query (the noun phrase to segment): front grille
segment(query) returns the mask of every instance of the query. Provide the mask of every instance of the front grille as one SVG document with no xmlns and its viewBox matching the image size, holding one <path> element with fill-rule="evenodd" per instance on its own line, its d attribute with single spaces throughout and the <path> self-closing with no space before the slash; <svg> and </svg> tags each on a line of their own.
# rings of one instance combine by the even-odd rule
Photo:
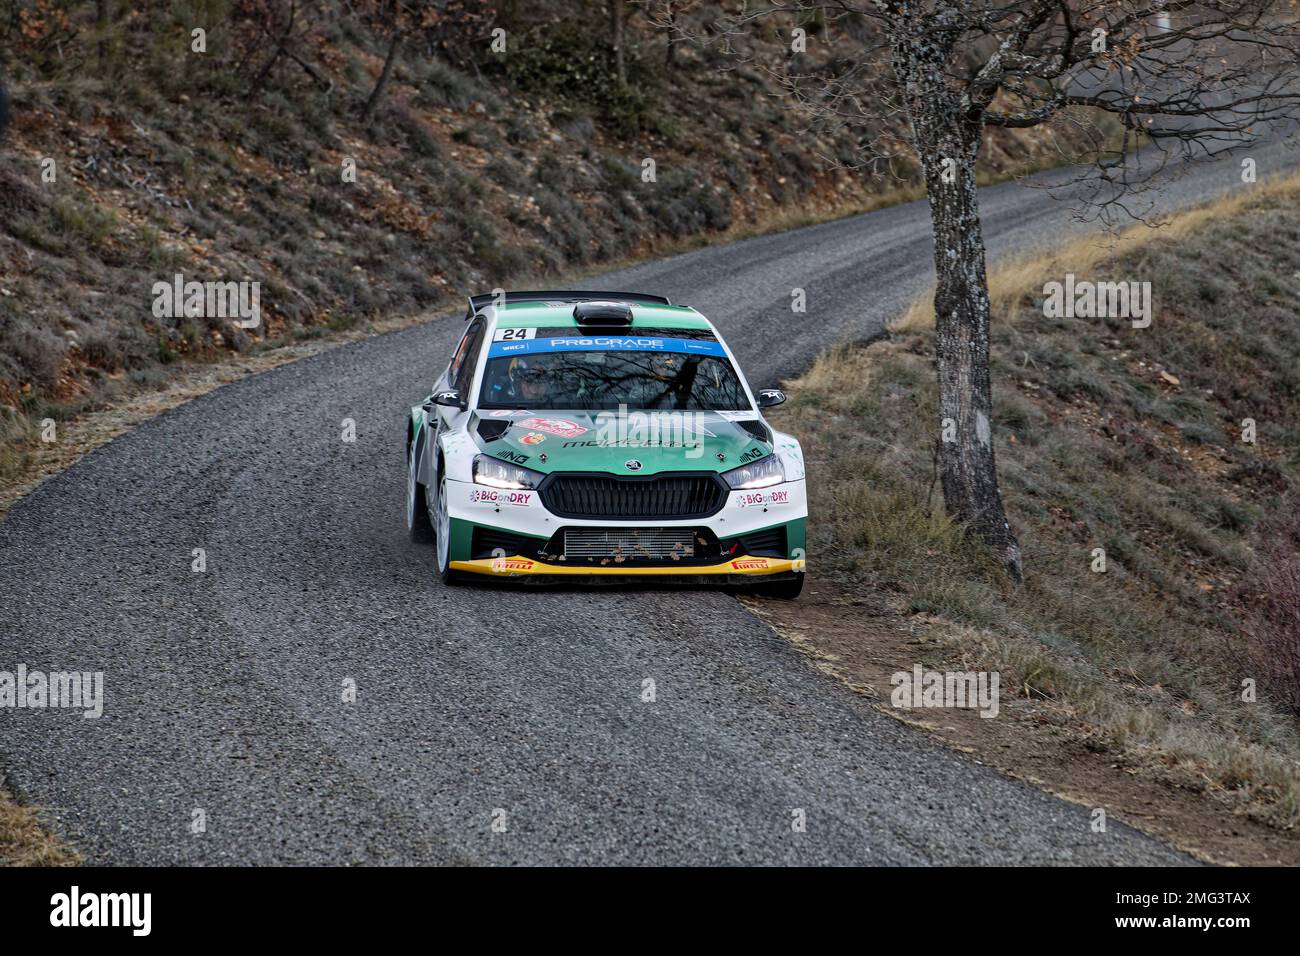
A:
<svg viewBox="0 0 1300 956">
<path fill-rule="evenodd" d="M 566 560 L 611 559 L 617 562 L 628 560 L 639 560 L 663 562 L 695 558 L 695 530 L 690 528 L 640 528 L 618 529 L 569 528 L 564 531 L 564 556 Z"/>
<path fill-rule="evenodd" d="M 643 478 L 597 474 L 560 473 L 551 475 L 538 489 L 543 502 L 552 513 L 563 517 L 637 520 L 659 518 L 701 518 L 714 514 L 725 504 L 727 492 L 717 475 L 692 473 L 652 476 Z"/>
</svg>

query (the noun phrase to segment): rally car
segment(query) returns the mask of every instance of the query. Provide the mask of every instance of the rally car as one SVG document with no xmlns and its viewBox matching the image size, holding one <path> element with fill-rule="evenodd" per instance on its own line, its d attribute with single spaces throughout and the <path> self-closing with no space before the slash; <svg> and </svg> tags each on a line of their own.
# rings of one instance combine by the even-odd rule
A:
<svg viewBox="0 0 1300 956">
<path fill-rule="evenodd" d="M 436 543 L 436 570 L 448 585 L 475 575 L 534 582 L 654 577 L 738 585 L 777 597 L 796 598 L 804 581 L 806 506 L 804 459 L 798 441 L 769 427 L 758 410 L 786 400 L 777 388 L 752 393 L 727 344 L 703 314 L 662 297 L 637 293 L 554 291 L 497 293 L 470 297 L 464 334 L 448 366 L 425 402 L 411 408 L 407 431 L 407 526 L 413 541 Z"/>
</svg>

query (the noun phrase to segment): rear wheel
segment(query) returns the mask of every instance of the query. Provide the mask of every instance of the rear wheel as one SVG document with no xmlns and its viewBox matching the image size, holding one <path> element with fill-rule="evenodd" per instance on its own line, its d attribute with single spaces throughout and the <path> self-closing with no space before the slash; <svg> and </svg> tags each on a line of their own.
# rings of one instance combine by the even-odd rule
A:
<svg viewBox="0 0 1300 956">
<path fill-rule="evenodd" d="M 801 593 L 806 575 L 800 573 L 794 579 L 775 581 L 753 586 L 750 592 L 756 595 L 779 599 L 792 600 L 798 597 Z"/>
<path fill-rule="evenodd" d="M 415 452 L 415 442 L 408 447 L 408 475 L 406 505 L 406 520 L 410 541 L 419 544 L 427 544 L 433 541 L 433 529 L 430 522 L 426 498 L 426 489 L 418 482 L 418 458 Z"/>
</svg>

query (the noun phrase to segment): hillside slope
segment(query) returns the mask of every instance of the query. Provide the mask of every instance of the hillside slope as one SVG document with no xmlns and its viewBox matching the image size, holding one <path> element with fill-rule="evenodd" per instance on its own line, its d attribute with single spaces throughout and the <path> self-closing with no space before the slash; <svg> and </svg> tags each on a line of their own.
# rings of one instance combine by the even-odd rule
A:
<svg viewBox="0 0 1300 956">
<path fill-rule="evenodd" d="M 372 113 L 365 113 L 391 48 L 392 28 L 373 4 L 324 2 L 291 19 L 294 3 L 246 0 L 129 6 L 23 0 L 0 28 L 0 74 L 7 75 L 15 109 L 0 161 L 0 408 L 0 480 L 15 471 L 40 419 L 62 420 L 130 391 L 158 386 L 173 363 L 213 358 L 371 320 L 458 304 L 467 291 L 538 281 L 683 242 L 865 208 L 912 184 L 911 167 L 852 169 L 859 130 L 811 131 L 778 99 L 779 83 L 765 67 L 786 60 L 789 22 L 772 21 L 735 56 L 716 43 L 674 42 L 636 7 L 629 7 L 621 79 L 610 41 L 607 4 L 586 0 L 454 4 L 444 20 L 408 34 Z M 249 330 L 216 318 L 159 318 L 151 312 L 153 284 L 179 275 L 202 281 L 259 281 L 262 324 Z M 1077 129 L 990 134 L 986 176 L 1060 161 Z M 813 39 L 802 61 L 811 65 L 853 49 L 852 35 L 828 36 L 809 23 Z M 705 33 L 702 7 L 679 24 L 686 32 Z M 490 48 L 495 29 L 505 30 L 506 53 Z M 193 30 L 204 29 L 204 52 L 194 52 Z M 875 131 L 897 143 L 900 129 Z"/>
<path fill-rule="evenodd" d="M 1015 589 L 943 514 L 935 479 L 930 427 L 938 408 L 925 302 L 885 342 L 833 351 L 789 387 L 795 400 L 775 418 L 805 441 L 811 479 L 825 490 L 810 526 L 810 551 L 825 582 L 796 613 L 770 608 L 779 626 L 844 679 L 888 700 L 888 673 L 922 662 L 928 667 L 999 671 L 1010 724 L 944 715 L 933 728 L 989 760 L 1101 807 L 1125 803 L 1130 817 L 1222 859 L 1298 859 L 1294 827 L 1300 819 L 1300 323 L 1300 180 L 1294 176 L 1177 217 L 1166 230 L 1138 229 L 1109 248 L 1084 240 L 994 271 L 993 371 L 998 465 L 1011 519 L 1025 549 L 1026 585 Z M 1082 280 L 1151 281 L 1156 311 L 1150 328 L 1135 329 L 1127 319 L 1050 318 L 1044 315 L 1044 285 L 1068 273 Z M 1287 837 L 1245 835 L 1245 817 L 1266 823 Z"/>
</svg>

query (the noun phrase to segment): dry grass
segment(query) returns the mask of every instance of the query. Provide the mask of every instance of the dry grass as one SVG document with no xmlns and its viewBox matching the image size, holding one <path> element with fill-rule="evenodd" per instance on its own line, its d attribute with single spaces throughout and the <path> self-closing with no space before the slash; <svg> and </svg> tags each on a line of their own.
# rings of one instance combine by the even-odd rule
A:
<svg viewBox="0 0 1300 956">
<path fill-rule="evenodd" d="M 1014 318 L 1027 290 L 1040 289 L 1048 278 L 1059 278 L 1068 271 L 1080 275 L 1094 273 L 1103 262 L 1124 261 L 1154 240 L 1176 242 L 1197 236 L 1211 223 L 1234 217 L 1244 209 L 1294 192 L 1300 182 L 1300 173 L 1272 177 L 1165 220 L 1133 225 L 1120 232 L 1085 236 L 1049 249 L 1030 250 L 999 263 L 990 270 L 988 278 L 991 314 L 994 321 Z M 933 282 L 904 312 L 888 324 L 889 331 L 895 333 L 916 332 L 934 329 L 935 318 L 933 304 L 935 290 Z"/>
<path fill-rule="evenodd" d="M 79 856 L 44 830 L 32 809 L 16 803 L 3 787 L 3 779 L 0 777 L 0 866 L 73 866 L 80 862 Z"/>
<path fill-rule="evenodd" d="M 997 452 L 1004 495 L 1026 554 L 1027 584 L 1016 589 L 944 514 L 935 480 L 930 423 L 936 415 L 932 350 L 922 322 L 901 322 L 890 340 L 864 349 L 833 349 L 790 386 L 793 401 L 776 418 L 803 440 L 817 497 L 808 545 L 818 570 L 850 590 L 902 595 L 908 612 L 963 668 L 1000 670 L 1004 683 L 1075 735 L 1160 779 L 1207 792 L 1228 805 L 1280 828 L 1300 823 L 1300 735 L 1284 689 L 1253 665 L 1245 639 L 1265 576 L 1259 553 L 1268 531 L 1262 523 L 1300 479 L 1300 179 L 1296 176 L 1180 216 L 1162 230 L 1134 229 L 1107 247 L 1083 242 L 993 272 L 997 318 L 992 333 Z M 1150 279 L 1158 306 L 1152 328 L 1133 331 L 1126 321 L 1047 319 L 1037 304 L 1044 281 L 1068 271 L 1098 279 Z M 1243 678 L 1258 678 L 1262 694 L 1255 704 L 1240 699 Z M 1258 420 L 1258 445 L 1240 442 L 1240 421 Z M 1091 571 L 1093 548 L 1106 550 L 1107 573 Z"/>
</svg>

